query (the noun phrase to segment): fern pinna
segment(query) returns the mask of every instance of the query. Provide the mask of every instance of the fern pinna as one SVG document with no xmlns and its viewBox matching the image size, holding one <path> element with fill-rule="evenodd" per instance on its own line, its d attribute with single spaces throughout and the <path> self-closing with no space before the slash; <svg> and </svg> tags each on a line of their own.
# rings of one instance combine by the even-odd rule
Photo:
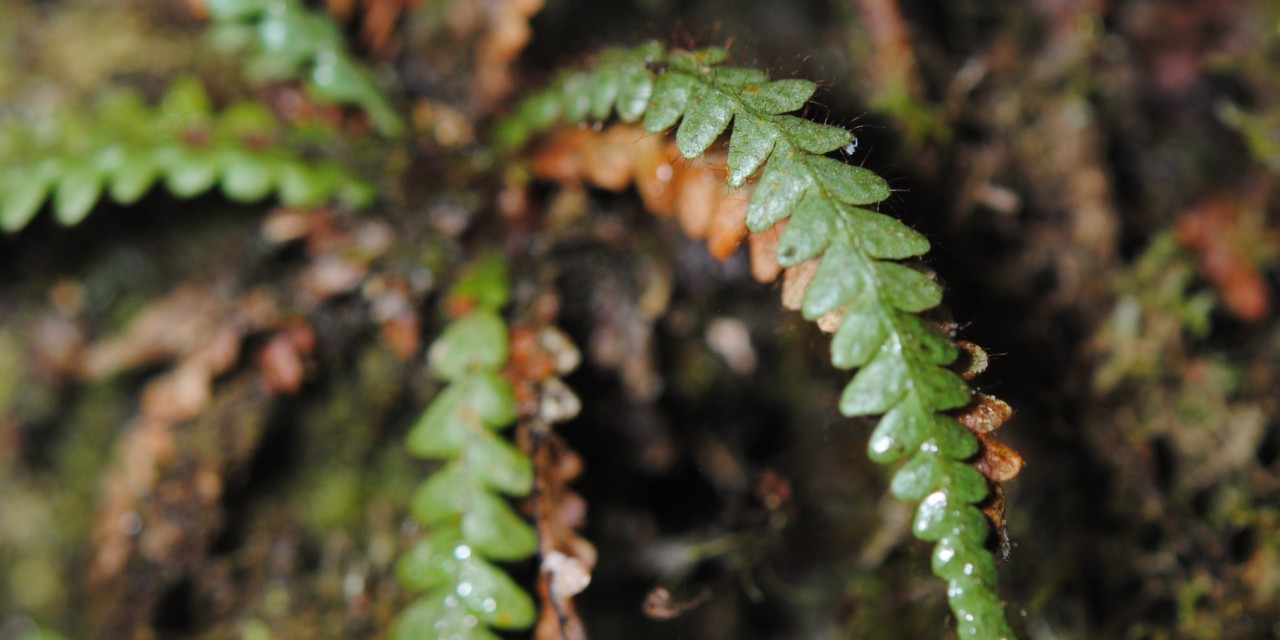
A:
<svg viewBox="0 0 1280 640">
<path fill-rule="evenodd" d="M 248 68 L 250 75 L 265 81 L 281 81 L 303 76 L 312 96 L 324 102 L 356 105 L 365 111 L 379 132 L 388 136 L 399 136 L 405 132 L 404 123 L 383 94 L 371 72 L 348 52 L 345 39 L 339 27 L 324 14 L 309 10 L 300 0 L 204 0 L 204 9 L 215 23 L 214 42 L 230 50 L 249 50 L 252 55 Z"/>
<path fill-rule="evenodd" d="M 605 51 L 591 69 L 563 75 L 547 90 L 526 100 L 498 130 L 499 143 L 514 150 L 523 147 L 533 136 L 559 122 L 603 121 L 615 113 L 623 122 L 641 122 L 648 133 L 661 133 L 675 126 L 675 146 L 686 159 L 700 158 L 733 123 L 727 153 L 727 182 L 741 188 L 759 172 L 745 215 L 748 229 L 759 234 L 785 223 L 775 249 L 778 265 L 793 269 L 819 259 L 799 307 L 805 318 L 835 327 L 830 353 L 835 367 L 858 370 L 841 396 L 840 409 L 846 416 L 880 417 L 869 443 L 869 457 L 883 465 L 907 459 L 892 479 L 891 490 L 898 498 L 919 503 L 911 530 L 918 538 L 935 543 L 932 571 L 948 582 L 948 596 L 961 638 L 1013 638 L 1013 634 L 994 589 L 997 577 L 994 556 L 987 548 L 992 526 L 978 505 L 989 498 L 988 479 L 966 461 L 979 454 L 980 439 L 948 413 L 970 405 L 974 398 L 966 381 L 949 368 L 960 354 L 953 340 L 919 315 L 940 305 L 943 290 L 929 276 L 899 261 L 924 255 L 930 248 L 925 237 L 893 218 L 863 207 L 885 200 L 890 192 L 885 181 L 872 172 L 826 156 L 854 141 L 848 130 L 789 115 L 805 106 L 817 87 L 803 79 L 771 80 L 763 71 L 722 66 L 727 53 L 718 47 L 695 51 L 669 50 L 656 42 L 632 49 Z"/>
<path fill-rule="evenodd" d="M 391 636 L 398 639 L 437 638 L 496 639 L 486 628 L 512 629 L 529 627 L 535 619 L 535 608 L 528 594 L 492 562 L 521 560 L 532 555 L 538 547 L 534 529 L 514 512 L 502 495 L 525 496 L 533 485 L 533 465 L 528 456 L 494 432 L 510 426 L 518 416 L 512 385 L 499 374 L 509 358 L 509 332 L 499 312 L 510 297 L 505 264 L 493 256 L 477 264 L 452 290 L 451 300 L 466 311 L 446 327 L 429 351 L 431 372 L 448 383 L 408 435 L 407 448 L 418 457 L 447 461 L 417 491 L 410 504 L 411 517 L 428 529 L 428 536 L 402 558 L 397 567 L 401 582 L 411 589 L 425 591 L 399 618 Z"/>
<path fill-rule="evenodd" d="M 193 78 L 176 82 L 155 107 L 148 106 L 135 91 L 122 90 L 104 97 L 91 110 L 63 110 L 31 119 L 16 118 L 0 124 L 0 231 L 12 232 L 24 228 L 51 197 L 55 219 L 67 227 L 81 222 L 104 194 L 122 206 L 136 203 L 158 181 L 177 198 L 190 199 L 219 184 L 226 197 L 238 202 L 254 202 L 275 193 L 284 205 L 300 207 L 320 206 L 334 197 L 353 207 L 365 205 L 373 198 L 373 187 L 338 163 L 310 160 L 288 143 L 289 133 L 271 111 L 257 102 L 239 102 L 216 114 L 204 87 Z"/>
</svg>

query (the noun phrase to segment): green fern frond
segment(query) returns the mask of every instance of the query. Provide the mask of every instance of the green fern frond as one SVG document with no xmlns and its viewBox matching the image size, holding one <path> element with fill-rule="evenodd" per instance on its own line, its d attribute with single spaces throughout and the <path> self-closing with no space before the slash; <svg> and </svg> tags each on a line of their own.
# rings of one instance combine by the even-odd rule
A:
<svg viewBox="0 0 1280 640">
<path fill-rule="evenodd" d="M 305 77 L 310 92 L 318 99 L 332 103 L 357 105 L 367 113 L 378 131 L 387 136 L 399 136 L 405 132 L 404 123 L 385 97 L 372 73 L 351 56 L 339 28 L 327 16 L 306 9 L 299 0 L 206 0 L 205 6 L 212 20 L 218 24 L 214 40 L 229 49 L 252 49 L 254 53 L 250 68 L 251 74 L 270 82 Z"/>
<path fill-rule="evenodd" d="M 158 181 L 177 197 L 189 199 L 218 185 L 230 200 L 253 203 L 275 193 L 286 206 L 317 206 L 335 197 L 356 208 L 372 200 L 372 187 L 335 162 L 311 162 L 283 144 L 284 131 L 272 112 L 254 102 L 238 103 L 216 114 L 202 86 L 192 79 L 177 82 L 157 106 L 149 108 L 137 93 L 125 90 L 104 98 L 88 113 L 72 110 L 41 116 L 31 121 L 13 121 L 0 125 L 0 231 L 13 232 L 25 227 L 50 197 L 57 222 L 69 226 L 80 223 L 104 195 L 125 206 L 139 200 Z"/>
<path fill-rule="evenodd" d="M 391 637 L 399 639 L 433 638 L 484 639 L 497 638 L 486 628 L 515 629 L 528 627 L 535 619 L 535 608 L 528 594 L 491 562 L 521 560 L 536 552 L 536 532 L 508 504 L 503 495 L 526 496 L 533 486 L 532 460 L 496 432 L 508 427 L 517 417 L 512 388 L 498 373 L 508 360 L 509 331 L 498 312 L 509 296 L 505 264 L 492 256 L 474 267 L 455 287 L 452 296 L 465 298 L 473 309 L 447 326 L 429 352 L 432 373 L 449 382 L 409 433 L 406 447 L 417 457 L 446 461 L 417 491 L 410 506 L 412 518 L 430 530 L 430 535 L 400 560 L 396 571 L 407 588 L 425 591 L 399 618 Z"/>
<path fill-rule="evenodd" d="M 840 127 L 815 123 L 791 114 L 804 106 L 817 88 L 813 82 L 795 79 L 773 80 L 759 70 L 722 66 L 727 53 L 718 47 L 697 51 L 668 50 L 656 42 L 632 49 L 605 51 L 592 68 L 563 75 L 547 90 L 527 99 L 497 131 L 499 145 L 518 150 L 534 135 L 561 121 L 573 123 L 617 117 L 626 122 L 642 121 L 647 132 L 660 133 L 675 127 L 676 147 L 689 160 L 699 157 L 733 124 L 728 147 L 728 183 L 737 188 L 759 173 L 747 213 L 748 228 L 757 233 L 788 219 L 777 249 L 778 264 L 788 268 L 818 257 L 822 260 L 803 300 L 802 313 L 810 321 L 835 313 L 842 317 L 830 346 L 834 366 L 858 370 L 843 392 L 839 407 L 846 416 L 881 416 L 868 445 L 870 458 L 883 464 L 908 459 L 892 480 L 892 492 L 903 500 L 919 502 L 912 533 L 936 544 L 932 570 L 949 583 L 949 600 L 961 638 L 1013 638 L 995 589 L 995 560 L 986 546 L 991 526 L 976 505 L 989 494 L 986 479 L 966 462 L 980 447 L 972 433 L 945 412 L 965 406 L 972 399 L 968 384 L 947 367 L 959 356 L 954 342 L 917 315 L 941 303 L 942 289 L 930 277 L 898 261 L 925 255 L 930 245 L 923 236 L 893 218 L 863 207 L 885 200 L 891 193 L 885 181 L 874 173 L 825 155 L 854 141 L 851 133 Z"/>
</svg>

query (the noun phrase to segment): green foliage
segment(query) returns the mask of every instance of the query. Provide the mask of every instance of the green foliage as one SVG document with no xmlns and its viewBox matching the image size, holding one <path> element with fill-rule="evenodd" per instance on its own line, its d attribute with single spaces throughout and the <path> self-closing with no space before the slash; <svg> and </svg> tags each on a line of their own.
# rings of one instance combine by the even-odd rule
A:
<svg viewBox="0 0 1280 640">
<path fill-rule="evenodd" d="M 381 91 L 374 76 L 349 54 L 341 31 L 327 16 L 310 11 L 298 0 L 205 0 L 209 16 L 219 25 L 214 37 L 217 43 L 228 49 L 251 49 L 254 55 L 249 68 L 250 74 L 264 81 L 278 81 L 304 77 L 313 96 L 325 102 L 357 105 L 369 115 L 375 127 L 384 135 L 399 136 L 406 131 L 403 122 Z"/>
<path fill-rule="evenodd" d="M 478 263 L 454 288 L 450 297 L 469 301 L 471 310 L 448 325 L 429 351 L 431 372 L 450 383 L 435 399 L 408 435 L 407 448 L 417 457 L 446 461 L 417 491 L 409 507 L 412 517 L 430 530 L 430 535 L 400 560 L 397 569 L 403 585 L 424 592 L 398 619 L 392 638 L 496 639 L 487 628 L 514 629 L 530 626 L 536 614 L 531 598 L 493 562 L 524 559 L 536 551 L 536 534 L 501 495 L 524 496 L 532 489 L 533 471 L 531 459 L 496 433 L 517 419 L 512 387 L 498 373 L 508 360 L 508 331 L 498 312 L 509 296 L 505 264 L 493 256 Z"/>
<path fill-rule="evenodd" d="M 1115 306 L 1096 341 L 1101 355 L 1094 376 L 1094 385 L 1099 391 L 1110 392 L 1126 381 L 1154 380 L 1180 370 L 1184 365 L 1172 360 L 1182 356 L 1183 349 L 1177 346 L 1188 337 L 1199 340 L 1209 335 L 1215 298 L 1212 292 L 1197 287 L 1198 269 L 1193 256 L 1179 245 L 1173 233 L 1167 231 L 1156 235 L 1132 268 L 1116 283 L 1119 293 Z"/>
<path fill-rule="evenodd" d="M 1225 124 L 1243 136 L 1253 156 L 1273 171 L 1280 172 L 1280 134 L 1280 110 L 1264 111 L 1260 113 L 1252 113 L 1231 102 L 1222 102 L 1217 107 L 1218 118 Z"/>
<path fill-rule="evenodd" d="M 219 184 L 226 197 L 238 202 L 254 202 L 274 193 L 288 206 L 317 206 L 335 197 L 352 206 L 363 206 L 373 197 L 370 186 L 335 162 L 311 162 L 285 144 L 282 125 L 269 110 L 255 102 L 241 102 L 215 114 L 203 87 L 194 80 L 177 81 L 156 107 L 148 106 L 136 92 L 123 90 L 103 98 L 88 113 L 69 109 L 26 121 L 13 120 L 0 126 L 0 230 L 11 232 L 24 228 L 50 197 L 57 222 L 68 226 L 80 223 L 104 194 L 123 206 L 136 202 L 158 181 L 177 197 L 189 199 Z"/>
<path fill-rule="evenodd" d="M 66 637 L 54 631 L 42 629 L 36 629 L 23 632 L 17 636 L 18 640 L 65 640 Z"/>
<path fill-rule="evenodd" d="M 916 537 L 937 543 L 933 570 L 949 584 L 948 594 L 961 637 L 1008 638 L 1013 636 L 995 591 L 994 557 L 985 547 L 990 525 L 975 505 L 987 496 L 986 479 L 964 461 L 979 449 L 975 436 L 944 412 L 966 406 L 972 397 L 968 385 L 948 367 L 959 355 L 953 342 L 917 315 L 941 303 L 941 288 L 928 276 L 897 261 L 926 254 L 930 245 L 923 236 L 890 217 L 862 207 L 887 199 L 890 191 L 883 178 L 824 155 L 852 142 L 853 136 L 841 127 L 810 122 L 790 114 L 804 106 L 817 87 L 807 80 L 772 80 L 762 71 L 722 66 L 727 53 L 718 47 L 697 51 L 667 50 L 656 42 L 632 49 L 605 51 L 591 69 L 563 75 L 547 90 L 528 99 L 498 131 L 498 143 L 514 150 L 560 119 L 573 123 L 607 118 L 613 110 L 622 121 L 641 121 L 648 132 L 659 133 L 674 127 L 677 148 L 686 159 L 699 158 L 733 123 L 728 152 L 729 184 L 736 187 L 759 175 L 747 212 L 748 228 L 759 233 L 788 218 L 777 251 L 779 264 L 790 267 L 820 256 L 822 262 L 805 296 L 802 314 L 811 321 L 832 312 L 844 315 L 832 341 L 832 362 L 838 367 L 858 370 L 842 395 L 840 409 L 847 416 L 882 416 L 869 444 L 870 457 L 883 464 L 908 459 L 892 480 L 895 496 L 920 503 L 913 528 Z"/>
</svg>

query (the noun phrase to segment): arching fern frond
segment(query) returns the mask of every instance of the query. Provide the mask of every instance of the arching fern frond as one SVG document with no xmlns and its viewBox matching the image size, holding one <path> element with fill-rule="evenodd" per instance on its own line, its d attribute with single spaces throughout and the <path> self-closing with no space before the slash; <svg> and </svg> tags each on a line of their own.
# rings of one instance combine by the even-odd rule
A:
<svg viewBox="0 0 1280 640">
<path fill-rule="evenodd" d="M 535 619 L 534 605 L 528 594 L 492 562 L 529 558 L 538 548 L 535 530 L 511 509 L 502 495 L 526 496 L 532 488 L 533 468 L 530 458 L 495 432 L 508 427 L 518 416 L 511 384 L 498 374 L 509 358 L 509 330 L 498 313 L 509 297 L 505 265 L 495 256 L 479 263 L 453 288 L 453 300 L 468 311 L 448 325 L 429 351 L 432 372 L 449 383 L 430 405 L 408 436 L 407 449 L 416 456 L 446 463 L 420 486 L 410 505 L 412 518 L 429 529 L 429 536 L 399 561 L 397 571 L 403 585 L 425 592 L 399 617 L 391 637 L 405 640 L 421 638 L 496 639 L 486 628 L 513 629 L 529 627 Z"/>
<path fill-rule="evenodd" d="M 918 315 L 941 303 L 942 289 L 928 276 L 899 261 L 926 254 L 929 241 L 894 218 L 863 207 L 887 199 L 890 189 L 879 175 L 825 155 L 851 143 L 854 137 L 844 128 L 814 123 L 790 113 L 802 109 L 817 88 L 812 82 L 794 79 L 772 80 L 762 71 L 724 66 L 725 50 L 678 51 L 653 42 L 631 50 L 606 50 L 591 69 L 562 75 L 549 89 L 528 99 L 498 130 L 498 143 L 514 150 L 524 146 L 532 136 L 563 120 L 572 123 L 617 117 L 626 122 L 642 122 L 646 132 L 659 133 L 675 128 L 676 149 L 687 159 L 699 158 L 732 125 L 727 158 L 727 181 L 741 187 L 758 174 L 746 214 L 748 228 L 759 233 L 786 222 L 777 245 L 777 262 L 785 268 L 819 260 L 799 306 L 806 319 L 826 318 L 838 324 L 830 347 L 833 365 L 857 371 L 842 395 L 839 408 L 847 416 L 881 416 L 869 443 L 869 457 L 884 464 L 907 460 L 892 479 L 892 492 L 903 500 L 919 502 L 912 530 L 918 538 L 936 543 L 932 570 L 949 583 L 948 594 L 961 637 L 1013 638 L 995 587 L 995 559 L 987 547 L 991 524 L 976 505 L 988 496 L 987 478 L 965 461 L 980 450 L 977 438 L 947 412 L 969 405 L 973 396 L 966 382 L 949 368 L 960 353 L 952 340 Z"/>
<path fill-rule="evenodd" d="M 191 198 L 219 184 L 226 197 L 238 202 L 254 202 L 274 193 L 288 206 L 318 206 L 336 197 L 350 206 L 364 206 L 372 197 L 372 187 L 336 162 L 313 162 L 285 144 L 286 132 L 271 111 L 254 102 L 238 103 L 217 114 L 200 83 L 190 79 L 177 82 L 156 107 L 147 106 L 137 93 L 124 90 L 103 99 L 89 112 L 70 110 L 0 124 L 0 231 L 13 232 L 25 227 L 50 197 L 57 222 L 68 226 L 80 223 L 105 193 L 118 204 L 134 204 L 158 181 L 177 197 Z"/>
<path fill-rule="evenodd" d="M 304 77 L 308 88 L 315 97 L 326 102 L 357 105 L 367 113 L 377 130 L 388 137 L 404 134 L 404 123 L 385 97 L 372 73 L 349 54 L 341 30 L 326 16 L 309 10 L 298 0 L 205 0 L 205 7 L 210 17 L 218 26 L 215 36 L 217 41 L 232 49 L 250 49 L 253 53 L 250 70 L 253 75 L 274 81 Z"/>
</svg>

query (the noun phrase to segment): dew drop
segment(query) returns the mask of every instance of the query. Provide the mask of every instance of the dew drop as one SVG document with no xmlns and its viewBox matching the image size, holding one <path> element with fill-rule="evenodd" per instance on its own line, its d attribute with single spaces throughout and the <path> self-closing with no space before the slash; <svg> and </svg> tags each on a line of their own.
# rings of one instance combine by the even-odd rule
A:
<svg viewBox="0 0 1280 640">
<path fill-rule="evenodd" d="M 941 509 L 946 505 L 947 497 L 945 493 L 941 491 L 935 491 L 924 498 L 923 502 L 930 505 L 931 507 Z"/>
<path fill-rule="evenodd" d="M 883 455 L 888 453 L 895 449 L 896 441 L 894 438 L 887 436 L 882 436 L 871 439 L 870 446 L 871 452 L 876 455 Z"/>
<path fill-rule="evenodd" d="M 457 608 L 459 604 L 459 601 L 457 597 L 453 595 L 448 595 L 444 601 L 444 605 L 448 608 Z"/>
<path fill-rule="evenodd" d="M 945 563 L 950 561 L 955 555 L 955 551 L 950 548 L 940 548 L 937 552 L 937 558 L 940 563 Z"/>
<path fill-rule="evenodd" d="M 476 616 L 472 615 L 466 615 L 463 620 L 463 625 L 469 628 L 475 628 L 478 624 L 478 620 Z"/>
<path fill-rule="evenodd" d="M 468 582 L 462 582 L 457 585 L 456 590 L 457 595 L 461 597 L 467 597 L 472 593 L 473 589 L 472 585 Z"/>
<path fill-rule="evenodd" d="M 918 507 L 915 528 L 919 533 L 930 529 L 944 517 L 947 504 L 947 495 L 940 491 L 935 491 L 924 498 Z"/>
<path fill-rule="evenodd" d="M 486 598 L 482 603 L 482 607 L 485 612 L 492 612 L 496 610 L 496 603 L 495 599 L 491 598 Z"/>
<path fill-rule="evenodd" d="M 466 544 L 460 544 L 454 550 L 454 556 L 459 560 L 466 560 L 470 558 L 472 553 L 471 549 Z"/>
</svg>

